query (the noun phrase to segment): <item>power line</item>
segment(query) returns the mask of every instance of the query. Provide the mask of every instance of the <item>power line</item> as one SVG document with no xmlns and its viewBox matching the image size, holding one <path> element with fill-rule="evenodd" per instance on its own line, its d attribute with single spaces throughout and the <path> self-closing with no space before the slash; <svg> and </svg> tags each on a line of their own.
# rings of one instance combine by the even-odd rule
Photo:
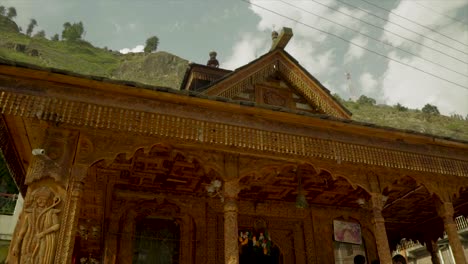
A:
<svg viewBox="0 0 468 264">
<path fill-rule="evenodd" d="M 452 69 L 441 64 L 422 57 L 416 54 L 396 46 L 391 44 L 392 43 L 387 43 L 374 37 L 367 34 L 363 33 L 358 30 L 349 27 L 322 16 L 318 15 L 314 13 L 297 6 L 286 2 L 282 0 L 278 0 L 281 2 L 287 5 L 291 6 L 308 13 L 316 16 L 320 18 L 328 21 L 355 32 L 375 41 L 382 43 L 385 45 L 390 46 L 413 56 L 428 62 L 435 65 L 439 66 L 448 70 L 466 77 L 468 77 L 466 74 Z M 468 65 L 468 63 L 467 63 L 463 61 L 462 62 Z"/>
<path fill-rule="evenodd" d="M 427 29 L 431 31 L 441 35 L 445 37 L 461 44 L 468 47 L 468 45 L 451 37 L 437 31 L 429 27 L 412 20 L 400 15 L 385 8 L 381 7 L 378 5 L 370 2 L 366 0 L 360 0 L 368 4 L 378 8 L 384 10 L 389 13 L 395 15 L 399 17 L 415 24 L 422 27 Z"/>
<path fill-rule="evenodd" d="M 452 20 L 468 26 L 468 23 L 464 21 L 447 15 L 442 13 L 437 12 L 437 11 L 432 8 L 426 6 L 419 3 L 417 2 L 419 1 L 411 1 L 409 2 L 414 3 L 426 9 L 430 10 L 434 13 L 439 14 L 437 15 L 443 16 Z"/>
<path fill-rule="evenodd" d="M 406 40 L 417 44 L 449 57 L 465 64 L 468 64 L 465 60 L 462 60 L 456 57 L 444 52 L 431 47 L 422 43 L 402 36 L 398 34 L 379 26 L 373 24 L 359 18 L 357 18 L 344 12 L 340 10 L 327 5 L 326 5 L 314 0 L 309 0 L 326 7 L 330 9 L 340 13 L 357 20 L 368 25 L 382 30 Z M 453 48 L 443 43 L 440 43 L 455 50 L 459 50 L 454 48 Z M 467 55 L 468 55 L 468 53 L 461 51 Z M 383 20 L 386 20 L 384 19 L 377 16 L 379 18 Z"/>
<path fill-rule="evenodd" d="M 468 53 L 464 51 L 457 48 L 451 46 L 445 43 L 429 37 L 413 30 L 407 28 L 397 23 L 391 21 L 387 19 L 381 17 L 364 9 L 350 4 L 340 0 L 334 0 L 348 6 L 359 10 L 369 15 L 384 21 L 391 24 L 395 25 L 419 36 L 430 40 L 444 46 L 457 51 L 465 54 L 468 55 Z M 342 12 L 341 12 L 336 9 L 329 7 L 330 8 L 341 13 L 344 13 Z M 441 52 L 442 53 L 453 58 L 453 57 L 445 53 Z M 317 3 L 319 3 L 314 0 L 310 0 Z M 384 29 L 385 31 L 390 32 L 390 31 Z M 363 20 L 356 18 L 357 19 L 361 21 Z"/>
<path fill-rule="evenodd" d="M 432 76 L 439 79 L 468 90 L 468 86 L 464 86 L 455 82 L 451 81 L 447 79 L 436 75 L 430 72 L 423 70 L 404 62 L 399 61 L 380 53 L 362 46 L 333 33 L 328 32 L 312 26 L 298 20 L 289 17 L 272 10 L 251 2 L 248 0 L 240 0 L 242 1 L 258 7 L 269 12 L 277 15 L 300 24 L 318 31 L 335 37 L 341 40 L 349 43 L 353 45 L 361 48 L 377 55 L 406 66 L 412 68 L 416 70 Z"/>
</svg>

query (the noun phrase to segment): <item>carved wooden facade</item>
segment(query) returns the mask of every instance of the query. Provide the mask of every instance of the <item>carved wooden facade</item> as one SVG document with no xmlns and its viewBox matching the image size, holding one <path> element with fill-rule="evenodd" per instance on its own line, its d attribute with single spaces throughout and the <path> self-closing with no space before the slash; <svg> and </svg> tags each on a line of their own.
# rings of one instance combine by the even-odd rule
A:
<svg viewBox="0 0 468 264">
<path fill-rule="evenodd" d="M 239 263 L 239 230 L 252 229 L 259 220 L 265 225 L 283 263 L 334 263 L 333 219 L 360 223 L 366 256 L 370 260 L 380 258 L 382 263 L 390 263 L 390 250 L 403 238 L 425 241 L 435 241 L 446 229 L 458 262 L 465 260 L 453 221 L 454 216 L 468 213 L 468 143 L 461 141 L 379 127 L 351 121 L 349 112 L 330 96 L 329 92 L 281 48 L 277 48 L 249 64 L 233 72 L 223 71 L 223 77 L 216 80 L 209 79 L 221 72 L 216 69 L 203 70 L 203 66 L 192 67 L 196 72 L 188 74 L 182 87 L 191 88 L 190 82 L 201 76 L 211 83 L 206 87 L 196 86 L 197 92 L 131 84 L 5 64 L 0 65 L 0 98 L 2 149 L 27 200 L 34 204 L 25 207 L 12 244 L 18 246 L 10 249 L 9 263 L 27 263 L 26 258 L 40 258 L 49 263 L 65 263 L 95 260 L 102 263 L 135 263 L 135 241 L 139 224 L 146 219 L 170 219 L 178 228 L 177 263 Z M 38 227 L 28 229 L 26 223 L 33 213 L 51 225 L 46 234 Z M 300 177 L 309 208 L 295 208 Z M 223 183 L 218 193 L 208 193 L 206 188 L 216 180 Z M 50 193 L 47 203 L 38 204 L 37 193 Z M 49 239 L 54 250 L 43 250 L 41 239 Z M 24 236 L 34 237 L 28 249 L 24 249 Z M 44 149 L 45 155 L 31 155 L 33 149 Z M 56 217 L 60 224 L 54 225 Z"/>
</svg>

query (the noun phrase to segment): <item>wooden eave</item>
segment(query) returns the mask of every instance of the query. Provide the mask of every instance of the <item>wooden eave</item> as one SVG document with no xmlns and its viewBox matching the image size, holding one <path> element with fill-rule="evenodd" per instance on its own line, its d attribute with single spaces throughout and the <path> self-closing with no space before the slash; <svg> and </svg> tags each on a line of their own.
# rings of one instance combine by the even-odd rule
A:
<svg viewBox="0 0 468 264">
<path fill-rule="evenodd" d="M 180 90 L 187 90 L 191 83 L 193 78 L 194 72 L 204 72 L 210 74 L 216 75 L 220 75 L 220 73 L 228 74 L 233 71 L 227 69 L 215 68 L 208 66 L 195 63 L 190 63 L 184 75 L 182 82 L 180 86 Z"/>
<path fill-rule="evenodd" d="M 218 111 L 248 115 L 268 120 L 276 121 L 280 120 L 285 123 L 310 127 L 318 127 L 353 134 L 358 134 L 374 138 L 404 142 L 408 144 L 420 144 L 433 145 L 468 150 L 468 141 L 461 140 L 388 127 L 377 126 L 373 124 L 337 118 L 325 115 L 318 115 L 297 111 L 290 111 L 286 108 L 261 106 L 248 102 L 235 101 L 217 97 L 201 95 L 184 91 L 180 91 L 165 87 L 158 87 L 129 82 L 123 82 L 112 80 L 103 80 L 99 77 L 94 81 L 92 77 L 86 78 L 81 76 L 77 77 L 61 73 L 0 64 L 0 74 L 14 78 L 36 82 L 49 82 L 66 85 L 71 85 L 81 89 L 83 95 L 90 94 L 90 97 L 78 98 L 82 101 L 95 97 L 95 90 L 102 94 L 109 94 L 107 101 L 112 101 L 117 95 L 142 98 L 189 106 L 191 105 L 206 108 L 212 111 Z M 66 97 L 64 93 L 37 94 L 41 96 L 58 96 L 62 95 Z M 93 103 L 105 105 L 104 101 L 96 97 Z M 3 86 L 0 90 L 6 90 Z M 115 105 L 120 105 L 118 101 Z"/>
<path fill-rule="evenodd" d="M 210 85 L 203 93 L 207 95 L 216 96 L 221 96 L 230 98 L 229 94 L 231 90 L 238 90 L 238 86 L 243 82 L 255 82 L 255 75 L 259 72 L 261 72 L 270 67 L 270 71 L 277 71 L 284 75 L 283 71 L 287 70 L 289 75 L 295 75 L 289 82 L 296 87 L 297 92 L 303 95 L 310 105 L 318 105 L 323 109 L 326 114 L 339 118 L 350 119 L 352 114 L 338 101 L 332 96 L 329 90 L 325 87 L 294 59 L 292 56 L 282 49 L 276 49 L 237 69 L 223 78 Z"/>
</svg>

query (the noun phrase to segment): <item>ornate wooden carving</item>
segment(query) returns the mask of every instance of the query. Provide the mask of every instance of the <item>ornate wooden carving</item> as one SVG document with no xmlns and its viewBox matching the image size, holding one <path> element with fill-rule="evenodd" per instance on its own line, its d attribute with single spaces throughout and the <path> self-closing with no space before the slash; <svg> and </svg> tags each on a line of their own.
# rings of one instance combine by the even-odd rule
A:
<svg viewBox="0 0 468 264">
<path fill-rule="evenodd" d="M 16 228 L 14 237 L 6 263 L 44 263 L 51 264 L 55 261 L 58 238 L 58 231 L 63 223 L 61 223 L 59 214 L 61 213 L 62 199 L 61 195 L 57 193 L 49 187 L 45 186 L 40 186 L 33 191 L 28 193 L 26 198 L 25 205 L 18 224 Z"/>
<path fill-rule="evenodd" d="M 69 172 L 73 159 L 74 153 L 76 148 L 77 132 L 75 132 L 51 127 L 47 128 L 43 141 L 32 148 L 44 149 L 45 155 L 35 155 L 32 160 L 32 163 L 29 167 L 27 174 L 25 183 L 29 184 L 44 177 L 50 177 L 65 186 L 68 180 Z M 33 127 L 30 129 L 42 129 Z"/>
<path fill-rule="evenodd" d="M 63 225 L 60 230 L 59 237 L 59 246 L 57 250 L 57 255 L 55 263 L 71 262 L 75 241 L 75 234 L 77 229 L 78 217 L 81 205 L 80 203 L 83 192 L 83 184 L 88 168 L 87 166 L 82 166 L 76 165 L 72 169 L 71 178 L 67 192 L 67 198 L 65 202 L 62 220 Z"/>
<path fill-rule="evenodd" d="M 375 165 L 390 168 L 411 170 L 461 176 L 468 176 L 468 161 L 401 151 L 322 139 L 299 135 L 261 130 L 257 129 L 197 120 L 156 113 L 147 113 L 112 107 L 95 105 L 84 103 L 75 103 L 67 102 L 57 99 L 56 104 L 49 104 L 46 110 L 34 109 L 45 104 L 49 99 L 38 97 L 2 92 L 0 99 L 3 105 L 2 114 L 13 114 L 26 117 L 33 116 L 36 111 L 46 111 L 46 117 L 55 116 L 52 120 L 78 125 L 87 128 L 104 128 L 116 131 L 123 131 L 152 136 L 159 136 L 170 139 L 182 139 L 186 142 L 209 144 L 215 146 L 234 146 L 242 150 L 254 153 L 274 153 L 284 155 L 292 155 L 304 158 L 322 158 L 360 164 Z M 57 113 L 70 113 L 71 109 L 75 109 L 76 116 L 57 116 Z M 15 111 L 11 104 L 23 104 L 24 111 Z"/>
</svg>

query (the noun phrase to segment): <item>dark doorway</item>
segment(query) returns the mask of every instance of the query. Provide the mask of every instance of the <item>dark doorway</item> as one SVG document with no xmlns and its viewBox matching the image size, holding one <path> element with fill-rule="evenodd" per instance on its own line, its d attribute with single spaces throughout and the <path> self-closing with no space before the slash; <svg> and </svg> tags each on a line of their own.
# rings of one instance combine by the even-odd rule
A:
<svg viewBox="0 0 468 264">
<path fill-rule="evenodd" d="M 259 247 L 253 247 L 251 240 L 247 245 L 241 246 L 241 250 L 240 255 L 239 264 L 283 264 L 283 257 L 278 247 L 274 245 L 272 246 L 268 255 L 263 252 Z"/>
<path fill-rule="evenodd" d="M 136 236 L 134 242 L 134 247 L 133 264 L 145 264 L 149 263 L 154 264 L 179 264 L 180 236 L 180 229 L 178 224 L 174 220 L 151 218 L 146 218 L 137 222 L 136 231 Z"/>
</svg>

